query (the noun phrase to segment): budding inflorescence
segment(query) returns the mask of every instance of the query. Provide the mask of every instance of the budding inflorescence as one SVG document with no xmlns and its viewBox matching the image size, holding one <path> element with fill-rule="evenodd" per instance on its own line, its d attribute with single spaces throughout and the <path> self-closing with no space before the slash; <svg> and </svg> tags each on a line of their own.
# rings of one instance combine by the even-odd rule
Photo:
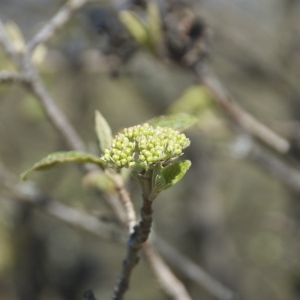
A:
<svg viewBox="0 0 300 300">
<path fill-rule="evenodd" d="M 190 143 L 189 139 L 183 134 L 168 127 L 153 127 L 146 123 L 144 124 L 131 127 L 124 129 L 112 140 L 110 148 L 105 150 L 105 154 L 101 157 L 112 167 L 117 168 L 135 166 L 135 165 L 147 169 L 157 163 L 163 163 L 182 154 L 182 150 L 187 147 Z"/>
</svg>

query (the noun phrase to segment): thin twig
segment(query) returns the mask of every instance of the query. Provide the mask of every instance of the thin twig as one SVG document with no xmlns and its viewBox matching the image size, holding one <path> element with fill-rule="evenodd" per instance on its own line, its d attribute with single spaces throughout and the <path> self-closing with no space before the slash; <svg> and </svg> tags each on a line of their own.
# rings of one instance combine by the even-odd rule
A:
<svg viewBox="0 0 300 300">
<path fill-rule="evenodd" d="M 173 265 L 179 269 L 183 274 L 204 288 L 212 295 L 221 300 L 236 300 L 240 299 L 239 296 L 207 273 L 199 266 L 188 258 L 179 253 L 173 246 L 171 246 L 163 240 L 156 237 L 155 239 L 155 243 L 168 261 Z"/>
<path fill-rule="evenodd" d="M 107 205 L 111 210 L 114 214 L 118 221 L 119 225 L 121 225 L 127 233 L 128 228 L 127 223 L 127 218 L 126 213 L 123 206 L 120 202 L 120 200 L 119 196 L 117 192 L 112 193 L 108 193 L 104 192 L 103 194 L 102 192 L 102 197 L 103 197 Z M 98 190 L 95 191 L 98 192 Z"/>
<path fill-rule="evenodd" d="M 75 11 L 79 9 L 86 4 L 90 0 L 69 0 L 66 4 L 62 6 L 59 10 L 33 38 L 27 43 L 27 52 L 31 54 L 39 44 L 44 43 L 48 40 L 61 28 L 70 20 L 73 15 Z"/>
<path fill-rule="evenodd" d="M 156 250 L 154 245 L 149 241 L 142 244 L 142 249 L 146 259 L 148 262 L 158 282 L 165 294 L 174 300 L 190 300 L 192 299 L 189 295 L 184 285 L 174 274 Z M 120 200 L 124 206 L 125 212 L 127 216 L 127 221 L 126 223 L 129 229 L 129 231 L 132 235 L 136 221 L 136 216 L 133 204 L 131 199 L 129 195 L 124 186 L 123 181 L 121 177 L 115 177 L 115 181 L 118 185 L 117 186 L 117 190 L 119 194 Z"/>
<path fill-rule="evenodd" d="M 134 232 L 134 228 L 137 222 L 136 214 L 135 211 L 134 206 L 128 192 L 124 186 L 124 182 L 121 176 L 120 175 L 115 173 L 116 174 L 110 175 L 116 185 L 116 190 L 119 196 L 119 199 L 122 204 L 124 208 L 127 220 L 126 219 L 126 224 L 128 227 L 130 235 Z"/>
<path fill-rule="evenodd" d="M 27 203 L 51 216 L 66 223 L 90 233 L 91 233 L 102 239 L 120 242 L 123 238 L 123 233 L 119 230 L 117 230 L 108 224 L 100 220 L 97 217 L 89 215 L 76 209 L 72 208 L 52 199 L 41 192 L 35 185 L 30 182 L 25 182 L 19 183 L 14 176 L 7 171 L 2 163 L 0 161 L 0 186 L 7 191 L 7 197 L 17 201 Z"/>
<path fill-rule="evenodd" d="M 100 221 L 99 218 L 86 214 L 63 204 L 52 200 L 42 206 L 42 211 L 44 211 L 48 214 L 52 216 L 76 227 L 82 229 L 99 237 L 108 241 L 120 241 L 122 236 L 121 231 L 113 230 L 112 226 Z"/>
<path fill-rule="evenodd" d="M 290 143 L 285 139 L 260 122 L 246 111 L 230 98 L 227 92 L 220 82 L 216 77 L 203 77 L 201 80 L 204 85 L 208 87 L 214 96 L 214 99 L 219 106 L 236 122 L 251 136 L 258 139 L 281 155 L 287 155 L 291 148 Z M 269 151 L 252 143 L 246 157 L 254 162 L 277 178 L 295 192 L 300 193 L 300 172 L 295 168 L 290 165 L 288 161 L 283 161 Z"/>
<path fill-rule="evenodd" d="M 44 86 L 39 76 L 31 63 L 27 62 L 27 73 L 31 74 L 31 79 L 26 85 L 26 86 L 34 96 L 38 99 L 42 106 L 46 115 L 54 127 L 64 138 L 67 142 L 70 148 L 82 151 L 85 151 L 86 148 L 84 143 L 78 134 L 73 127 L 69 122 L 66 117 L 58 107 L 50 94 Z"/>
<path fill-rule="evenodd" d="M 48 215 L 84 231 L 90 233 L 103 240 L 118 242 L 125 242 L 125 237 L 123 233 L 97 218 L 69 207 L 44 195 L 37 187 L 29 182 L 22 183 L 18 183 L 14 176 L 7 171 L 0 161 L 0 185 L 2 188 L 9 189 L 9 197 L 17 201 L 25 202 L 31 205 L 36 209 L 45 213 Z M 151 267 L 162 289 L 171 299 L 178 300 L 191 300 L 183 284 L 179 281 L 154 248 L 155 247 L 148 242 L 142 245 L 146 259 Z"/>
<path fill-rule="evenodd" d="M 275 155 L 264 149 L 258 145 L 253 145 L 252 149 L 248 153 L 245 157 L 249 159 L 260 166 L 260 167 L 264 169 L 270 174 L 277 178 L 289 188 L 298 194 L 300 194 L 300 174 L 299 170 L 289 164 L 285 161 L 283 161 Z"/>
<path fill-rule="evenodd" d="M 20 73 L 11 71 L 3 70 L 1 70 L 0 73 L 0 83 L 23 83 L 28 81 L 27 77 Z"/>
<path fill-rule="evenodd" d="M 134 232 L 131 234 L 127 244 L 127 251 L 126 256 L 123 262 L 122 270 L 115 286 L 112 298 L 114 300 L 122 300 L 125 293 L 128 290 L 130 277 L 133 269 L 138 262 L 139 258 L 139 253 L 142 246 L 147 240 L 149 236 L 151 230 L 152 222 L 152 203 L 156 195 L 152 189 L 152 171 L 148 171 L 144 176 L 140 178 L 140 181 L 142 189 L 143 202 L 141 210 L 141 220 L 139 224 L 134 228 Z"/>
<path fill-rule="evenodd" d="M 290 143 L 265 125 L 260 122 L 241 107 L 230 98 L 227 92 L 220 82 L 216 77 L 210 77 L 206 76 L 201 79 L 201 82 L 214 94 L 214 99 L 219 106 L 236 122 L 247 132 L 261 141 L 281 154 L 287 154 L 290 149 Z"/>
<path fill-rule="evenodd" d="M 67 141 L 70 148 L 84 151 L 85 145 L 65 116 L 57 106 L 54 100 L 43 84 L 33 65 L 32 66 L 31 54 L 38 45 L 45 42 L 53 36 L 57 30 L 63 26 L 71 17 L 75 10 L 79 9 L 79 8 L 89 1 L 87 0 L 71 0 L 59 10 L 59 11 L 29 42 L 26 46 L 25 51 L 22 57 L 22 62 L 20 62 L 18 53 L 17 53 L 7 37 L 5 32 L 2 25 L 1 29 L 3 29 L 0 33 L 0 41 L 3 45 L 6 51 L 17 65 L 21 66 L 22 72 L 26 78 L 30 79 L 26 82 L 26 86 L 30 92 L 37 97 L 37 98 L 41 103 L 48 118 L 52 124 L 57 130 Z M 136 222 L 135 212 L 130 198 L 122 182 L 117 181 L 116 184 L 119 197 L 125 208 L 129 226 L 131 232 Z M 173 286 L 179 282 L 174 275 L 169 277 L 175 280 L 169 280 L 168 287 L 166 282 L 162 287 L 163 289 L 172 290 Z M 162 273 L 154 272 L 158 275 L 159 282 L 164 282 Z M 85 172 L 89 170 L 89 168 L 85 168 Z M 161 262 L 162 266 L 164 264 L 162 260 Z M 140 224 L 143 223 L 143 217 L 142 220 Z M 72 218 L 68 221 L 72 222 Z M 144 214 L 144 219 L 147 218 Z M 53 212 L 57 211 L 55 208 Z M 140 231 L 143 232 L 145 228 Z M 175 292 L 169 294 L 175 294 Z"/>
<path fill-rule="evenodd" d="M 160 286 L 162 286 L 165 292 L 171 299 L 176 300 L 190 300 L 192 299 L 187 292 L 185 287 L 182 282 L 178 279 L 166 264 L 162 258 L 151 243 L 147 242 L 143 244 L 144 253 L 147 260 L 151 267 L 151 268 L 159 282 Z"/>
<path fill-rule="evenodd" d="M 146 259 L 148 262 L 164 293 L 174 300 L 190 300 L 192 299 L 189 295 L 184 285 L 174 274 L 156 250 L 154 245 L 149 241 L 142 244 L 142 249 Z M 133 204 L 131 199 L 129 195 L 124 186 L 122 178 L 115 177 L 115 181 L 118 183 L 117 190 L 119 193 L 119 197 L 124 207 L 127 217 L 127 221 L 126 223 L 129 228 L 129 231 L 132 235 L 136 221 L 136 216 Z"/>
</svg>

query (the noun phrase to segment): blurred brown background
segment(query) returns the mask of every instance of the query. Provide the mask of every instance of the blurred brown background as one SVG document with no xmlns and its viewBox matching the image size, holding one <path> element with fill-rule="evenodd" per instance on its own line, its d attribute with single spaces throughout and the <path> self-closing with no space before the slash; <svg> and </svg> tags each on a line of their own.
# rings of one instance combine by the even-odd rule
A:
<svg viewBox="0 0 300 300">
<path fill-rule="evenodd" d="M 248 159 L 238 147 L 248 147 L 243 132 L 233 134 L 228 130 L 226 118 L 219 111 L 217 119 L 205 121 L 187 132 L 192 144 L 184 156 L 192 161 L 192 167 L 184 179 L 176 186 L 160 195 L 155 204 L 155 230 L 167 241 L 225 285 L 239 294 L 241 299 L 251 300 L 300 299 L 299 221 L 300 213 L 299 194 L 286 187 L 258 164 Z M 115 132 L 124 127 L 134 125 L 168 112 L 169 108 L 196 81 L 191 72 L 171 63 L 162 63 L 144 51 L 136 51 L 118 68 L 119 76 L 111 76 L 108 60 L 102 52 L 107 42 L 99 30 L 103 22 L 113 29 L 113 19 L 100 4 L 90 4 L 75 14 L 71 21 L 47 45 L 46 58 L 38 67 L 46 85 L 58 104 L 89 146 L 91 152 L 98 153 L 96 136 L 94 130 L 94 110 L 100 110 Z M 298 140 L 300 112 L 300 2 L 296 0 L 229 0 L 197 0 L 188 5 L 209 26 L 211 51 L 208 64 L 238 102 L 261 121 L 288 139 Z M 0 299 L 61 300 L 82 299 L 83 292 L 91 287 L 94 291 L 97 299 L 109 299 L 125 252 L 125 245 L 103 241 L 15 201 L 5 188 L 0 189 Z M 0 85 L 0 159 L 7 170 L 16 176 L 50 152 L 67 150 L 67 145 L 49 123 L 35 99 L 18 85 Z M 30 179 L 49 197 L 82 211 L 107 216 L 111 215 L 103 199 L 81 185 L 82 176 L 75 165 L 65 165 L 43 172 L 33 174 Z M 34 0 L 0 0 L 0 17 L 3 22 L 14 21 L 28 40 L 57 11 L 64 1 Z M 145 263 L 142 259 L 134 273 L 126 299 L 166 299 Z M 174 271 L 186 285 L 194 299 L 217 299 L 174 267 Z M 130 180 L 129 188 L 137 208 L 140 200 L 138 186 Z M 0 69 L 7 69 L 7 58 L 1 54 Z"/>
</svg>

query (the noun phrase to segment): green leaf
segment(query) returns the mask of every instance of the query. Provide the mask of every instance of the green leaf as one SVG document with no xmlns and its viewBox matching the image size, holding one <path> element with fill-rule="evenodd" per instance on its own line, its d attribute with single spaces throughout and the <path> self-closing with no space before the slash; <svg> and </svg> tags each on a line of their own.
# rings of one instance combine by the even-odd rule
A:
<svg viewBox="0 0 300 300">
<path fill-rule="evenodd" d="M 101 191 L 107 192 L 111 192 L 115 191 L 116 185 L 114 181 L 107 174 L 101 170 L 94 170 L 96 171 L 89 172 L 85 175 L 82 181 L 85 188 L 91 188 L 96 187 Z"/>
<path fill-rule="evenodd" d="M 155 191 L 159 191 L 158 192 L 163 190 L 166 183 L 162 173 L 163 166 L 162 168 L 161 164 L 157 164 L 154 168 L 153 170 L 152 185 L 154 187 Z"/>
<path fill-rule="evenodd" d="M 104 150 L 109 148 L 111 144 L 112 138 L 112 132 L 110 127 L 108 123 L 101 113 L 100 112 L 96 110 L 95 115 L 95 128 L 97 135 L 99 143 L 100 150 L 103 152 L 104 152 Z"/>
<path fill-rule="evenodd" d="M 191 163 L 188 159 L 184 161 L 180 161 L 169 165 L 164 168 L 160 169 L 157 169 L 156 174 L 154 174 L 154 178 L 153 185 L 154 189 L 158 192 L 165 190 L 171 187 L 176 184 L 179 180 L 181 180 L 191 165 Z"/>
<path fill-rule="evenodd" d="M 146 46 L 148 42 L 148 37 L 147 30 L 145 26 L 140 19 L 137 14 L 133 12 L 128 10 L 124 10 L 119 13 L 119 18 L 121 22 L 126 28 L 131 35 L 136 41 L 142 45 Z"/>
<path fill-rule="evenodd" d="M 143 169 L 138 167 L 133 167 L 132 169 L 128 169 L 130 170 L 130 174 L 135 178 L 138 179 L 140 175 L 140 174 Z"/>
<path fill-rule="evenodd" d="M 25 180 L 28 174 L 32 172 L 49 168 L 57 164 L 67 163 L 68 162 L 89 163 L 93 163 L 98 165 L 102 168 L 106 167 L 105 166 L 105 162 L 100 158 L 96 156 L 86 153 L 78 151 L 71 151 L 69 152 L 56 152 L 49 155 L 33 165 L 33 167 L 26 171 L 21 174 L 20 177 L 21 180 Z"/>
<path fill-rule="evenodd" d="M 166 115 L 151 119 L 146 123 L 148 123 L 152 126 L 156 127 L 157 126 L 166 127 L 170 127 L 173 129 L 181 132 L 193 126 L 198 120 L 196 117 L 186 114 L 175 114 L 171 115 Z"/>
<path fill-rule="evenodd" d="M 154 53 L 155 54 L 159 54 L 159 51 L 162 45 L 162 25 L 160 13 L 157 3 L 154 1 L 148 1 L 147 6 L 147 30 L 149 38 L 149 42 L 151 49 Z"/>
<path fill-rule="evenodd" d="M 206 87 L 202 85 L 193 85 L 185 90 L 179 99 L 178 99 L 170 106 L 168 111 L 171 113 L 175 113 L 182 112 L 196 116 L 201 117 L 204 112 L 208 110 L 215 110 L 213 99 L 213 96 L 210 90 Z"/>
</svg>

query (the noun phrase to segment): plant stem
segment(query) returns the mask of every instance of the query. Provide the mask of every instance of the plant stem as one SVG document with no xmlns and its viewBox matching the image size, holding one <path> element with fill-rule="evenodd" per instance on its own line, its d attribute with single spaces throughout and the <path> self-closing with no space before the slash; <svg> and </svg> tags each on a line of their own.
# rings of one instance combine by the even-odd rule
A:
<svg viewBox="0 0 300 300">
<path fill-rule="evenodd" d="M 152 222 L 152 213 L 153 215 L 152 204 L 154 199 L 157 195 L 152 189 L 152 171 L 149 171 L 139 178 L 141 183 L 143 200 L 143 204 L 141 210 L 141 220 L 137 226 L 135 226 L 134 231 L 130 236 L 127 245 L 127 253 L 123 263 L 122 269 L 119 277 L 115 286 L 112 298 L 114 300 L 122 300 L 125 293 L 129 287 L 129 282 L 132 270 L 139 261 L 139 251 L 141 250 L 142 246 L 147 240 L 149 236 L 151 230 Z"/>
</svg>

